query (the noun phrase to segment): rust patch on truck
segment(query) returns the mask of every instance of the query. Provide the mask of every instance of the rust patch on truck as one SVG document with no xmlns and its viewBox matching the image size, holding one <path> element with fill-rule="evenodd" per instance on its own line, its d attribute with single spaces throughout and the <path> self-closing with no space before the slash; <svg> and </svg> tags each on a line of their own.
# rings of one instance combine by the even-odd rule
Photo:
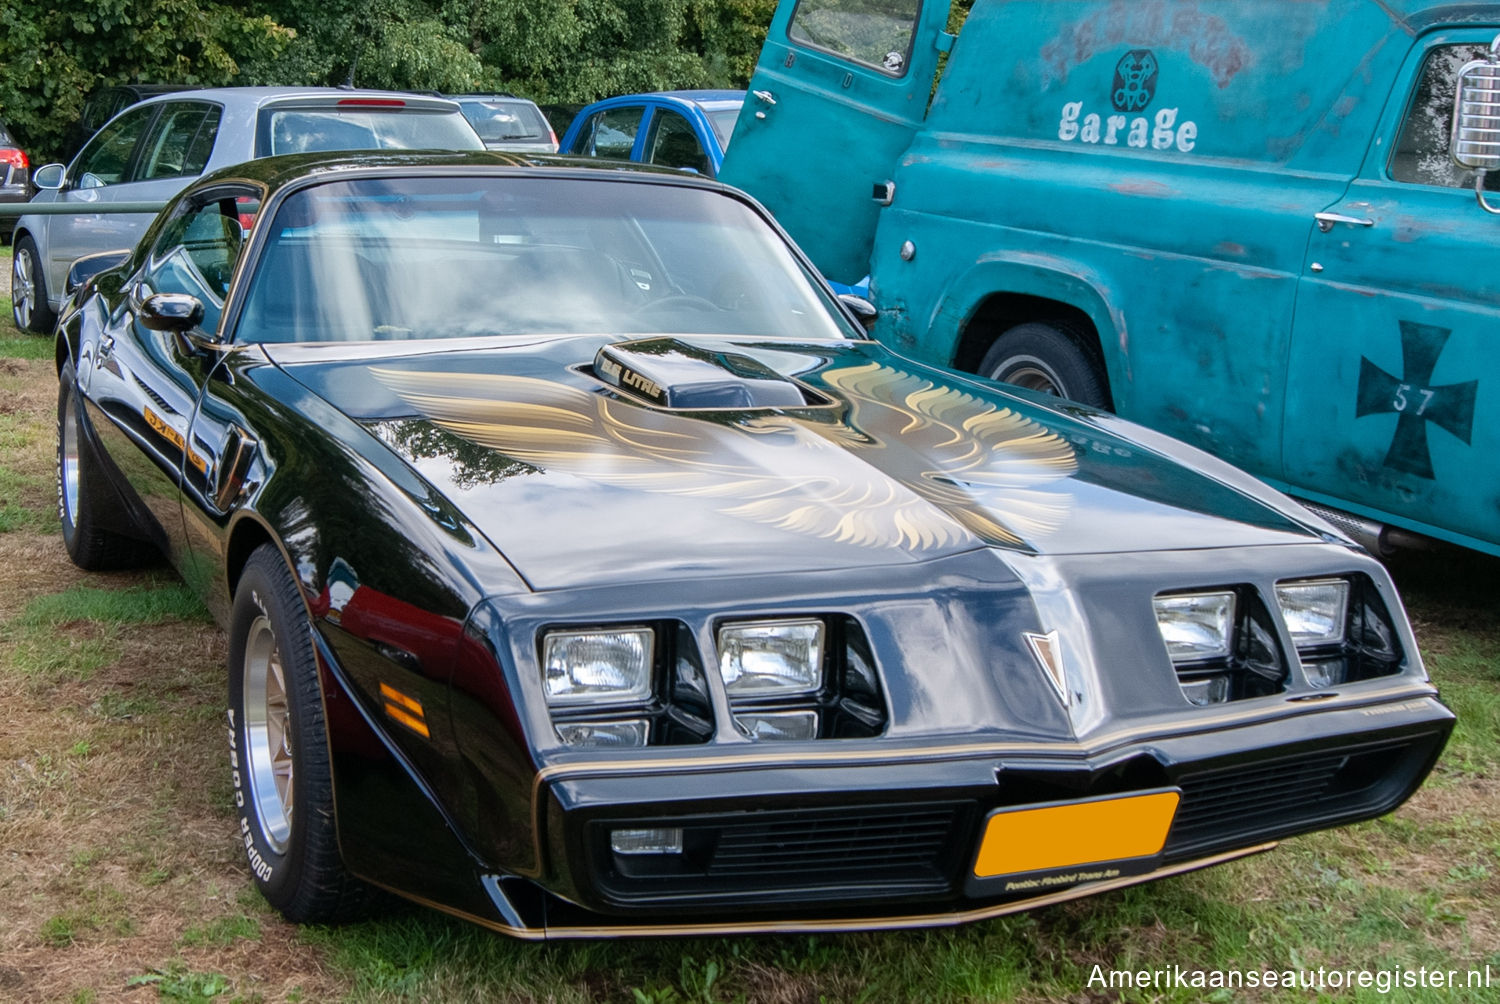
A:
<svg viewBox="0 0 1500 1004">
<path fill-rule="evenodd" d="M 1162 46 L 1187 52 L 1191 59 L 1208 70 L 1219 89 L 1225 88 L 1237 74 L 1252 62 L 1251 49 L 1241 37 L 1230 32 L 1222 18 L 1201 12 L 1196 5 L 1169 4 L 1161 0 L 1133 3 L 1117 2 L 1087 18 L 1063 26 L 1053 40 L 1044 45 L 1040 54 L 1048 73 L 1043 86 L 1066 82 L 1071 68 L 1090 59 L 1099 51 L 1128 43 L 1133 46 Z"/>
<path fill-rule="evenodd" d="M 1160 198 L 1172 198 L 1180 194 L 1177 190 L 1161 182 L 1148 180 L 1132 180 L 1112 183 L 1108 186 L 1110 190 L 1122 195 L 1130 195 Z"/>
</svg>

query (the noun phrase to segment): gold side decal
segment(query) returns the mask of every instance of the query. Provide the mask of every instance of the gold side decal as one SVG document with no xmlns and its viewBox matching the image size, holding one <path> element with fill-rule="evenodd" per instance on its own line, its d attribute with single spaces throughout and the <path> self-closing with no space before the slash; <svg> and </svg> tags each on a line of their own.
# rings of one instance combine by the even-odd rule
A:
<svg viewBox="0 0 1500 1004">
<path fill-rule="evenodd" d="M 1064 439 L 1030 419 L 977 397 L 879 363 L 823 370 L 818 377 L 850 404 L 847 425 L 779 413 L 750 414 L 733 424 L 656 410 L 549 380 L 490 374 L 421 372 L 376 368 L 374 376 L 430 421 L 452 433 L 525 462 L 613 486 L 724 501 L 720 513 L 794 532 L 870 547 L 934 548 L 973 541 L 1012 545 L 1059 528 L 1071 509 L 1071 493 L 1052 486 L 1077 472 L 1076 452 Z"/>
</svg>

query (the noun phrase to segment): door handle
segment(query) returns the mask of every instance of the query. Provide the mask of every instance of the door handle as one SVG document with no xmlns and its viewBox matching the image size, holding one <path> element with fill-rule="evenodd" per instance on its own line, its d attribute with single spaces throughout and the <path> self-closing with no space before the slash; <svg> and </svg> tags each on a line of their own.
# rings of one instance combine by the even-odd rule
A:
<svg viewBox="0 0 1500 1004">
<path fill-rule="evenodd" d="M 767 90 L 757 90 L 752 92 L 754 97 L 760 102 L 769 107 L 777 104 L 776 99 L 773 93 Z M 759 109 L 755 111 L 754 116 L 757 120 L 766 120 L 766 113 L 764 110 Z"/>
<path fill-rule="evenodd" d="M 1373 227 L 1375 222 L 1373 219 L 1330 212 L 1317 212 L 1315 216 L 1319 230 L 1324 233 L 1330 232 L 1335 224 L 1346 224 L 1361 227 Z"/>
</svg>

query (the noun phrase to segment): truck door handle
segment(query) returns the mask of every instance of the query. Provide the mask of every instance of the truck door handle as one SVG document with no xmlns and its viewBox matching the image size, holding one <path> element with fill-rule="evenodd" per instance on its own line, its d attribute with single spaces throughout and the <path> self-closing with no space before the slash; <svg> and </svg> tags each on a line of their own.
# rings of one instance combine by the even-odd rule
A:
<svg viewBox="0 0 1500 1004">
<path fill-rule="evenodd" d="M 767 90 L 756 90 L 752 93 L 756 99 L 770 106 L 774 106 L 777 102 L 773 93 Z"/>
<path fill-rule="evenodd" d="M 1362 227 L 1373 227 L 1375 222 L 1373 219 L 1353 216 L 1330 212 L 1317 212 L 1315 216 L 1319 230 L 1324 233 L 1330 232 L 1335 224 L 1346 224 Z"/>
</svg>

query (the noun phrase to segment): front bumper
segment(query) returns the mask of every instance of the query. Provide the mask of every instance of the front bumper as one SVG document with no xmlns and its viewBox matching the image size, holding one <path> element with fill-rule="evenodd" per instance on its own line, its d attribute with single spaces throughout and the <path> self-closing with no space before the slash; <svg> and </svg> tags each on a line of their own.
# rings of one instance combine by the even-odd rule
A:
<svg viewBox="0 0 1500 1004">
<path fill-rule="evenodd" d="M 481 881 L 496 911 L 473 919 L 511 934 L 539 938 L 938 926 L 1010 913 L 1194 869 L 1263 850 L 1286 836 L 1379 816 L 1403 802 L 1425 778 L 1451 731 L 1454 716 L 1429 692 L 1362 706 L 1343 707 L 1197 734 L 1137 738 L 1096 750 L 941 746 L 777 756 L 660 758 L 650 763 L 599 762 L 558 765 L 538 775 L 535 807 L 545 870 L 528 878 L 488 876 Z M 973 871 L 986 818 L 998 809 L 1164 790 L 1180 791 L 1181 801 L 1159 854 L 1021 876 L 977 877 Z M 684 851 L 654 858 L 619 855 L 609 848 L 612 830 L 681 828 Z"/>
</svg>

